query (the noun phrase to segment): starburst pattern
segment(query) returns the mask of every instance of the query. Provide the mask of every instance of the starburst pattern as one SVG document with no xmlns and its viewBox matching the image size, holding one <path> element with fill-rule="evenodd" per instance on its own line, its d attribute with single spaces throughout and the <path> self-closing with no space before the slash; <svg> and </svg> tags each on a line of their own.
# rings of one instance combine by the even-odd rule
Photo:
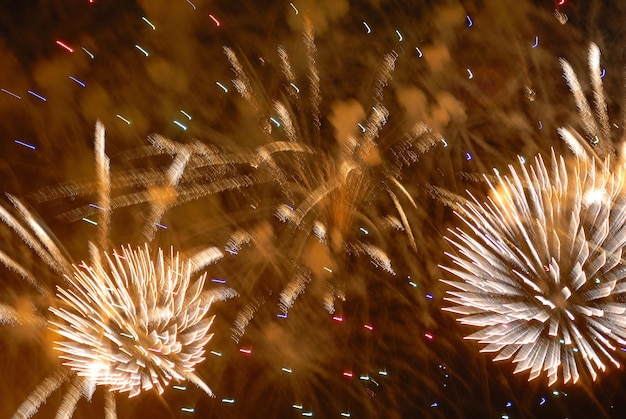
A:
<svg viewBox="0 0 626 419">
<path fill-rule="evenodd" d="M 445 309 L 461 315 L 461 323 L 483 328 L 467 337 L 488 345 L 481 351 L 497 353 L 495 360 L 513 359 L 517 365 L 516 372 L 530 370 L 530 380 L 537 377 L 546 370 L 550 385 L 557 381 L 558 369 L 561 365 L 564 382 L 579 380 L 581 364 L 594 380 L 598 370 L 606 370 L 606 360 L 620 366 L 613 352 L 618 345 L 626 344 L 626 279 L 626 272 L 622 263 L 622 253 L 626 243 L 626 178 L 622 169 L 612 172 L 605 167 L 598 168 L 593 161 L 577 160 L 570 168 L 563 158 L 553 155 L 547 168 L 540 156 L 531 167 L 522 164 L 519 170 L 511 167 L 509 176 L 498 176 L 495 184 L 490 183 L 491 196 L 486 203 L 473 198 L 457 208 L 457 215 L 466 227 L 450 230 L 450 242 L 459 252 L 449 254 L 455 266 L 443 267 L 463 281 L 443 281 L 458 289 L 447 299 L 457 305 Z"/>
<path fill-rule="evenodd" d="M 111 391 L 129 392 L 130 397 L 155 387 L 160 394 L 171 380 L 188 380 L 198 384 L 207 394 L 212 394 L 206 384 L 193 373 L 194 366 L 203 360 L 204 347 L 212 337 L 208 333 L 213 318 L 205 317 L 212 302 L 201 296 L 206 274 L 192 282 L 191 276 L 193 272 L 190 261 L 184 263 L 176 253 L 165 260 L 161 249 L 154 263 L 147 246 L 136 250 L 125 248 L 106 257 L 107 266 L 82 264 L 74 267 L 74 276 L 68 280 L 72 286 L 67 290 L 58 287 L 57 295 L 64 304 L 49 309 L 59 320 L 50 321 L 52 330 L 65 338 L 56 343 L 66 366 L 95 384 L 107 386 Z"/>
</svg>

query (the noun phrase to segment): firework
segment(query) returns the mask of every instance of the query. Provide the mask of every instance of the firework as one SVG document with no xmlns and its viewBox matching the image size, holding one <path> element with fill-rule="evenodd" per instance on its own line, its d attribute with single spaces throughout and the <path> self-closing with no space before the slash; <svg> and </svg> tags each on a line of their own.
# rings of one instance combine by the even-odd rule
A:
<svg viewBox="0 0 626 419">
<path fill-rule="evenodd" d="M 488 345 L 481 351 L 497 353 L 495 360 L 512 359 L 517 365 L 515 372 L 530 370 L 530 380 L 546 371 L 550 386 L 557 381 L 559 365 L 565 382 L 578 380 L 582 365 L 595 381 L 597 370 L 605 370 L 607 361 L 620 366 L 613 352 L 626 342 L 626 323 L 623 315 L 626 311 L 626 282 L 621 259 L 626 240 L 626 187 L 625 173 L 621 169 L 614 173 L 591 162 L 577 160 L 573 167 L 568 167 L 563 159 L 553 154 L 547 168 L 540 156 L 531 167 L 523 165 L 518 169 L 511 167 L 510 176 L 499 176 L 496 184 L 491 186 L 492 196 L 483 204 L 475 198 L 458 207 L 457 215 L 466 227 L 450 230 L 449 242 L 459 251 L 450 256 L 455 265 L 443 267 L 463 281 L 443 281 L 458 289 L 447 299 L 457 305 L 444 309 L 462 315 L 460 322 L 483 329 L 467 337 Z"/>
<path fill-rule="evenodd" d="M 111 252 L 90 242 L 91 263 L 73 264 L 54 238 L 46 232 L 46 227 L 16 198 L 8 196 L 19 214 L 17 218 L 9 211 L 0 207 L 0 217 L 27 244 L 35 251 L 52 272 L 64 279 L 57 281 L 56 297 L 23 266 L 3 251 L 0 255 L 2 263 L 23 278 L 44 296 L 49 306 L 48 311 L 40 313 L 32 324 L 40 329 L 49 329 L 57 335 L 54 348 L 63 364 L 39 385 L 16 411 L 14 418 L 30 418 L 54 391 L 69 381 L 69 387 L 58 410 L 58 417 L 71 417 L 81 396 L 90 399 L 98 386 L 105 389 L 105 415 L 111 418 L 116 416 L 115 393 L 127 393 L 131 397 L 154 388 L 160 394 L 173 381 L 190 381 L 212 396 L 210 388 L 194 371 L 196 365 L 204 360 L 204 348 L 213 335 L 208 333 L 213 318 L 206 315 L 214 298 L 221 298 L 230 293 L 227 289 L 204 291 L 205 274 L 196 275 L 207 265 L 221 258 L 222 252 L 212 247 L 185 259 L 172 250 L 167 258 L 160 248 L 153 252 L 147 244 L 136 249 L 127 247 Z M 96 128 L 96 154 L 98 203 L 102 213 L 100 220 L 106 234 L 100 234 L 99 240 L 103 247 L 109 243 L 110 208 L 108 159 L 104 152 L 104 129 L 99 123 Z M 25 323 L 20 313 L 7 305 L 0 305 L 0 322 L 14 324 Z"/>
</svg>

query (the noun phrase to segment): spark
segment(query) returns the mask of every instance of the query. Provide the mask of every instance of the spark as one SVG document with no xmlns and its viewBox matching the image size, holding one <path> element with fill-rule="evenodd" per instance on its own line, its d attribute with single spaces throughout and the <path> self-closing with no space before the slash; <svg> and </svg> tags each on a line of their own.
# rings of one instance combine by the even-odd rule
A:
<svg viewBox="0 0 626 419">
<path fill-rule="evenodd" d="M 63 42 L 59 40 L 57 40 L 56 43 L 58 45 L 67 51 L 71 53 L 75 52 L 74 51 L 72 48 Z"/>
<path fill-rule="evenodd" d="M 6 89 L 2 88 L 1 91 L 15 98 L 20 99 L 22 98 L 18 95 Z"/>
<path fill-rule="evenodd" d="M 95 58 L 93 54 L 85 48 L 83 47 L 80 48 L 92 59 L 94 59 Z"/>
<path fill-rule="evenodd" d="M 30 149 L 35 150 L 36 148 L 35 146 L 24 142 L 16 139 L 14 142 L 19 145 L 26 147 Z"/>
<path fill-rule="evenodd" d="M 139 45 L 137 44 L 135 44 L 135 48 L 139 50 L 141 52 L 147 57 L 149 56 L 149 53 L 143 48 Z"/>
<path fill-rule="evenodd" d="M 226 93 L 228 92 L 228 90 L 222 83 L 218 82 L 215 83 Z"/>
<path fill-rule="evenodd" d="M 47 100 L 45 97 L 39 94 L 38 93 L 31 90 L 28 90 L 28 93 L 44 102 L 48 101 Z"/>
<path fill-rule="evenodd" d="M 187 127 L 183 124 L 180 122 L 176 120 L 174 120 L 173 123 L 181 128 L 186 131 L 187 129 Z"/>
<path fill-rule="evenodd" d="M 156 30 L 156 29 L 155 25 L 150 22 L 145 16 L 141 16 L 143 17 L 141 19 L 153 29 L 151 30 Z"/>
<path fill-rule="evenodd" d="M 85 88 L 86 86 L 86 84 L 80 80 L 73 76 L 69 76 L 70 79 L 78 84 L 82 87 Z"/>
<path fill-rule="evenodd" d="M 124 122 L 129 125 L 131 124 L 131 121 L 125 118 L 118 114 L 115 114 L 117 115 L 115 116 Z"/>
<path fill-rule="evenodd" d="M 216 25 L 218 27 L 220 26 L 220 22 L 211 14 L 208 15 L 211 20 L 213 20 L 213 21 Z"/>
</svg>

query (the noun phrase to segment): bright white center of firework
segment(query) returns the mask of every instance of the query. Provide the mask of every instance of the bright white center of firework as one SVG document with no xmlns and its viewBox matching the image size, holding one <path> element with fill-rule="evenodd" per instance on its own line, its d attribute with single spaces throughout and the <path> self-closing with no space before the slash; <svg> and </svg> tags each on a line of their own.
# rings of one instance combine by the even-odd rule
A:
<svg viewBox="0 0 626 419">
<path fill-rule="evenodd" d="M 607 194 L 605 189 L 593 189 L 586 192 L 583 199 L 586 205 L 599 204 L 603 203 L 607 198 Z"/>
</svg>

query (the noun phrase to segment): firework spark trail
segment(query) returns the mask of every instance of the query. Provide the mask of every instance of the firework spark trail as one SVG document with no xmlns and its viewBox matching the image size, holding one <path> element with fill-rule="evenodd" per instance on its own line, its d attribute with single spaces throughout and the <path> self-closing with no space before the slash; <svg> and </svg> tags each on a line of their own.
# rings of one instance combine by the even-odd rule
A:
<svg viewBox="0 0 626 419">
<path fill-rule="evenodd" d="M 553 153 L 548 168 L 539 156 L 530 168 L 521 164 L 519 171 L 510 166 L 510 176 L 499 177 L 496 184 L 490 183 L 492 197 L 483 204 L 475 198 L 457 207 L 456 214 L 466 227 L 451 230 L 447 239 L 459 253 L 448 254 L 454 265 L 441 267 L 463 281 L 443 281 L 459 290 L 448 292 L 453 296 L 446 299 L 457 305 L 444 309 L 461 315 L 459 322 L 482 328 L 467 337 L 488 345 L 481 351 L 498 353 L 494 360 L 512 359 L 517 365 L 515 372 L 530 370 L 530 381 L 546 370 L 550 386 L 558 380 L 558 367 L 563 371 L 563 382 L 578 381 L 581 367 L 595 380 L 598 370 L 606 370 L 605 360 L 620 365 L 613 353 L 618 345 L 626 344 L 626 275 L 620 262 L 626 242 L 626 175 L 622 169 L 612 172 L 605 167 L 598 169 L 594 160 L 577 159 L 572 168 Z"/>
<path fill-rule="evenodd" d="M 592 155 L 598 153 L 600 158 L 605 158 L 610 154 L 612 147 L 607 106 L 601 78 L 600 59 L 600 52 L 597 46 L 592 43 L 589 48 L 589 66 L 596 109 L 596 115 L 600 125 L 596 120 L 578 79 L 571 65 L 563 57 L 560 61 L 565 79 L 574 97 L 585 133 L 590 137 L 590 141 L 594 147 L 595 152 L 589 153 L 589 148 L 586 142 L 573 130 L 565 128 L 560 128 L 559 133 L 564 140 L 579 157 L 584 157 L 588 153 Z M 586 146 L 587 153 L 581 154 L 581 144 Z"/>
<path fill-rule="evenodd" d="M 109 233 L 110 225 L 111 205 L 110 198 L 111 194 L 110 173 L 110 162 L 105 153 L 105 128 L 99 120 L 96 124 L 95 135 L 95 153 L 96 179 L 98 195 L 97 203 L 100 211 L 99 222 L 99 238 L 98 242 L 101 250 L 106 251 L 108 248 Z"/>
</svg>

